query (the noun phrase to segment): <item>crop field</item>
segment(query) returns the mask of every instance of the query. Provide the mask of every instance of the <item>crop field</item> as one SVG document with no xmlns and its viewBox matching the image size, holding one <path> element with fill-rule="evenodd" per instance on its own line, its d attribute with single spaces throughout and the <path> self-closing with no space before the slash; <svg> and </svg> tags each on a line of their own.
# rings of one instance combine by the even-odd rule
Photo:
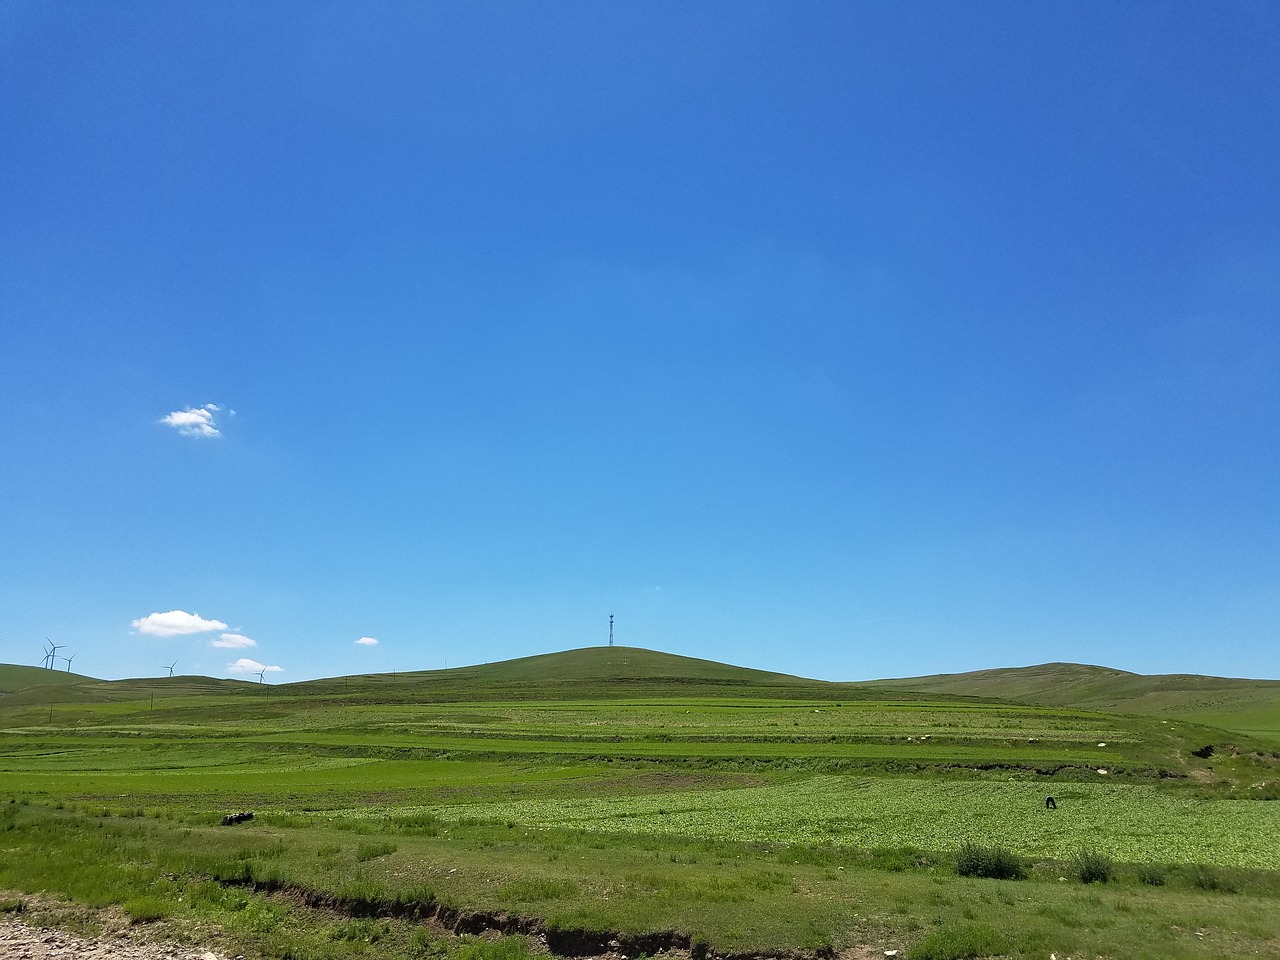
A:
<svg viewBox="0 0 1280 960">
<path fill-rule="evenodd" d="M 531 952 L 649 954 L 674 948 L 702 955 L 899 951 L 909 957 L 1231 957 L 1280 956 L 1280 743 L 1265 734 L 1274 718 L 1255 696 L 1247 702 L 1255 735 L 1187 722 L 1176 714 L 1133 715 L 812 682 L 635 651 L 590 650 L 460 672 L 324 681 L 278 688 L 187 678 L 33 686 L 10 680 L 0 701 L 0 905 L 35 910 L 50 896 L 91 911 L 112 908 L 173 938 L 222 944 L 247 957 L 414 956 L 521 957 Z M 975 852 L 1017 867 L 1003 880 L 966 867 Z M 519 696 L 520 676 L 538 677 L 536 698 Z M 249 810 L 253 820 L 222 827 L 223 815 Z"/>
</svg>

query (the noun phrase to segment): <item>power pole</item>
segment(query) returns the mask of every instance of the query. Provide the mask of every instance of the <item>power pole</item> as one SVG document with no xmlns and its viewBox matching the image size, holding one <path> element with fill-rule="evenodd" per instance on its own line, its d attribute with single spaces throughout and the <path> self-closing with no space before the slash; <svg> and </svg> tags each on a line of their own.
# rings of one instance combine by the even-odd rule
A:
<svg viewBox="0 0 1280 960">
<path fill-rule="evenodd" d="M 609 634 L 608 647 L 614 647 L 614 634 L 613 630 L 614 616 L 612 613 L 609 619 Z"/>
</svg>

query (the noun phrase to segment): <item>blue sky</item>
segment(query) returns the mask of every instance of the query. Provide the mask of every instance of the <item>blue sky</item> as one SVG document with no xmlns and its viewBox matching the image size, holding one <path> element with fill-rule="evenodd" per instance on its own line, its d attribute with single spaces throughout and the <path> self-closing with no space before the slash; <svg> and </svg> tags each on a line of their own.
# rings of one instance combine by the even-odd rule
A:
<svg viewBox="0 0 1280 960">
<path fill-rule="evenodd" d="M 274 683 L 352 672 L 438 668 L 604 643 L 612 613 L 618 642 L 822 678 L 850 680 L 1070 660 L 1139 671 L 1280 677 L 1280 7 L 1272 3 L 376 3 L 45 4 L 0 2 L 0 661 L 36 662 L 46 636 L 68 647 L 76 670 L 102 677 L 188 673 L 268 676 Z"/>
</svg>

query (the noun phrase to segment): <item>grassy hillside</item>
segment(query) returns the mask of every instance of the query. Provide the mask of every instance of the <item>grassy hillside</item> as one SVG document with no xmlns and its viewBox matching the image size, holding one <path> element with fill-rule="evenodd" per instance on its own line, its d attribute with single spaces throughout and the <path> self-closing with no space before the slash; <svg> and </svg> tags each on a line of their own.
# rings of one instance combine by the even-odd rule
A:
<svg viewBox="0 0 1280 960">
<path fill-rule="evenodd" d="M 794 697 L 833 699 L 883 696 L 883 692 L 852 684 L 830 683 L 631 647 L 590 647 L 488 664 L 444 670 L 345 677 L 282 685 L 273 689 L 282 697 L 302 696 L 393 703 L 480 701 L 516 699 L 549 700 L 687 696 Z M 907 699 L 920 699 L 922 695 L 906 693 Z"/>
<path fill-rule="evenodd" d="M 920 701 L 999 700 L 1040 706 L 1182 719 L 1274 740 L 1280 737 L 1280 682 L 1180 675 L 1145 676 L 1103 667 L 1064 663 L 856 683 L 832 683 L 631 647 L 592 647 L 446 670 L 351 676 L 277 685 L 195 676 L 144 678 L 109 681 L 31 666 L 0 665 L 0 694 L 9 705 L 116 703 L 159 700 L 169 704 L 186 697 L 265 698 L 277 702 L 305 700 L 333 704 L 411 704 L 527 700 L 581 700 L 703 696 L 778 699 L 797 698 L 837 701 Z"/>
<path fill-rule="evenodd" d="M 1274 737 L 1280 734 L 1280 681 L 1235 679 L 1192 675 L 1140 675 L 1102 667 L 1052 662 L 1035 666 L 877 681 L 868 684 L 877 688 L 1006 700 L 1038 705 L 1153 716 L 1177 717 L 1233 731 Z"/>
<path fill-rule="evenodd" d="M 824 683 L 790 675 L 768 672 L 640 648 L 603 646 L 577 649 L 452 670 L 456 676 L 482 682 L 615 682 L 667 680 L 734 684 L 739 685 L 798 684 L 811 685 Z"/>
<path fill-rule="evenodd" d="M 0 664 L 0 695 L 9 694 L 39 686 L 56 685 L 60 686 L 71 685 L 89 678 L 82 675 L 65 671 L 51 670 L 43 667 L 8 664 Z"/>
</svg>

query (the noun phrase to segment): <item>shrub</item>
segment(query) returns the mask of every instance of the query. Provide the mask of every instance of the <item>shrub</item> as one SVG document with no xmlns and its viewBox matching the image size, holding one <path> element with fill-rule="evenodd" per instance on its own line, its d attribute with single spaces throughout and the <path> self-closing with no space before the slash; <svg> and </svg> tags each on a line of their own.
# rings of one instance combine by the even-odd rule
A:
<svg viewBox="0 0 1280 960">
<path fill-rule="evenodd" d="M 1137 875 L 1140 882 L 1146 885 L 1155 886 L 1161 886 L 1165 884 L 1166 878 L 1164 870 L 1159 866 L 1148 864 L 1143 864 L 1138 866 L 1137 871 Z"/>
<path fill-rule="evenodd" d="M 1106 855 L 1094 850 L 1080 850 L 1075 856 L 1073 863 L 1073 869 L 1080 881 L 1085 884 L 1098 883 L 1107 883 L 1111 879 L 1114 869 L 1113 861 Z"/>
<path fill-rule="evenodd" d="M 908 953 L 910 960 L 965 960 L 969 958 L 996 956 L 1006 953 L 1009 948 L 1008 940 L 993 928 L 982 924 L 946 925 L 928 935 Z"/>
<path fill-rule="evenodd" d="M 1025 869 L 1019 857 L 1008 849 L 998 846 L 986 847 L 966 842 L 961 847 L 956 856 L 956 873 L 962 876 L 1002 879 L 1022 879 L 1025 875 Z"/>
<path fill-rule="evenodd" d="M 1208 891 L 1236 892 L 1236 886 L 1211 867 L 1200 864 L 1194 864 L 1190 869 L 1190 880 L 1195 887 Z"/>
</svg>

